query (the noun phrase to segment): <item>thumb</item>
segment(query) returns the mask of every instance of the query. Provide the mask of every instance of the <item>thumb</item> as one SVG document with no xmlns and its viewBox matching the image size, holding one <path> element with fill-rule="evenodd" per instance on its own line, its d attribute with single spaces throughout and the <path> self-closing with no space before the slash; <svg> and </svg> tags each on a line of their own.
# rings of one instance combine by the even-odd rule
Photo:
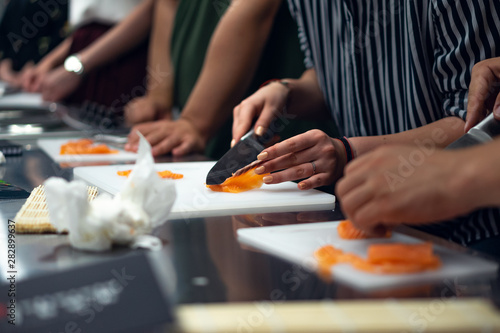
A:
<svg viewBox="0 0 500 333">
<path fill-rule="evenodd" d="M 500 120 L 500 94 L 498 94 L 496 98 L 495 103 L 493 109 L 494 116 L 499 122 Z"/>
</svg>

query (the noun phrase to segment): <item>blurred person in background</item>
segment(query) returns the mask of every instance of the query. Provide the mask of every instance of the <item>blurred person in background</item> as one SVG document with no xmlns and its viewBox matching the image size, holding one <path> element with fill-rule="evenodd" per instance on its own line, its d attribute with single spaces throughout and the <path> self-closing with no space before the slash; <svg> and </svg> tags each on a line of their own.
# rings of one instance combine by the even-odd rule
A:
<svg viewBox="0 0 500 333">
<path fill-rule="evenodd" d="M 218 158 L 228 149 L 231 135 L 231 110 L 240 100 L 254 91 L 265 81 L 278 77 L 297 77 L 304 70 L 303 57 L 296 31 L 296 26 L 288 10 L 285 0 L 258 0 L 250 1 L 240 0 L 212 2 L 199 0 L 180 0 L 178 6 L 170 41 L 166 36 L 154 47 L 159 49 L 158 53 L 163 52 L 163 64 L 154 63 L 148 67 L 167 68 L 170 60 L 173 71 L 172 81 L 164 80 L 148 91 L 145 97 L 132 102 L 126 108 L 126 118 L 130 124 L 141 123 L 133 127 L 126 148 L 133 151 L 137 149 L 138 137 L 135 131 L 140 131 L 152 145 L 154 156 L 169 153 L 176 155 L 202 152 L 213 158 Z M 284 114 L 285 129 L 278 134 L 285 138 L 311 128 L 319 127 L 333 134 L 334 127 L 331 122 L 320 121 L 312 122 L 298 122 Z M 172 108 L 178 108 L 181 112 L 178 120 L 172 116 Z"/>
<path fill-rule="evenodd" d="M 23 74 L 59 44 L 68 34 L 67 24 L 68 14 L 68 6 L 66 1 L 59 2 L 52 0 L 2 0 L 0 4 L 0 80 L 8 83 L 14 87 L 21 87 Z"/>
<path fill-rule="evenodd" d="M 63 101 L 69 104 L 80 104 L 88 100 L 100 105 L 119 108 L 126 104 L 132 97 L 121 97 L 134 93 L 140 96 L 144 93 L 144 80 L 146 72 L 148 36 L 150 32 L 155 0 L 125 0 L 121 1 L 103 0 L 73 0 L 69 2 L 70 24 L 73 31 L 59 46 L 23 75 L 23 88 L 30 92 L 41 92 L 45 101 Z"/>
</svg>

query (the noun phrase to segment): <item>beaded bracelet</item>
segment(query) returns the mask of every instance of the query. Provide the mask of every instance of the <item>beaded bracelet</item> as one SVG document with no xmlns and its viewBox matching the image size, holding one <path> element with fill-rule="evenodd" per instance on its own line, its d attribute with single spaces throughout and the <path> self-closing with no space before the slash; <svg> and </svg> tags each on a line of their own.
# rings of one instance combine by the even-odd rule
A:
<svg viewBox="0 0 500 333">
<path fill-rule="evenodd" d="M 346 163 L 348 163 L 354 159 L 354 153 L 350 143 L 345 136 L 337 139 L 341 141 L 345 148 L 346 154 Z"/>
</svg>

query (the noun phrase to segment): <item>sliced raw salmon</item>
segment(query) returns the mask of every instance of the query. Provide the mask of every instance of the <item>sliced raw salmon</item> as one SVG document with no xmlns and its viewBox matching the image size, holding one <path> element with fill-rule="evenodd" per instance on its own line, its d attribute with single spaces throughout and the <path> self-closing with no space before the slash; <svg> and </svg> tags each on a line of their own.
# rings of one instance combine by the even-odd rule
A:
<svg viewBox="0 0 500 333">
<path fill-rule="evenodd" d="M 132 170 L 130 168 L 129 170 L 117 171 L 117 175 L 120 176 L 128 177 L 130 174 Z"/>
<path fill-rule="evenodd" d="M 76 155 L 87 154 L 114 154 L 118 153 L 118 150 L 114 150 L 110 149 L 107 145 L 103 144 L 94 144 L 94 141 L 90 139 L 82 139 L 74 141 L 70 141 L 65 144 L 61 145 L 60 151 L 60 155 L 73 155 L 78 154 Z"/>
<path fill-rule="evenodd" d="M 419 243 L 415 244 L 395 243 L 387 243 L 385 244 L 372 244 L 368 249 L 367 258 L 369 262 L 374 264 L 386 262 L 410 262 L 424 265 L 433 262 L 434 257 L 431 243 Z"/>
<path fill-rule="evenodd" d="M 391 232 L 387 231 L 385 235 L 379 236 L 374 236 L 366 234 L 364 231 L 358 229 L 354 226 L 350 220 L 345 220 L 341 222 L 340 222 L 338 226 L 337 227 L 337 231 L 339 235 L 342 239 L 353 239 L 351 240 L 357 239 L 380 238 L 390 238 L 391 236 Z"/>
<path fill-rule="evenodd" d="M 159 171 L 157 172 L 160 177 L 164 179 L 181 179 L 184 177 L 183 174 L 174 173 L 168 170 L 163 170 L 165 171 Z M 119 176 L 123 176 L 128 177 L 130 174 L 132 170 L 125 170 L 121 171 L 117 171 L 117 173 Z"/>
<path fill-rule="evenodd" d="M 165 171 L 159 171 L 158 174 L 161 178 L 177 179 L 181 179 L 184 177 L 183 174 L 174 173 L 168 170 L 163 170 Z"/>
<path fill-rule="evenodd" d="M 349 263 L 356 269 L 376 274 L 405 274 L 421 272 L 429 270 L 434 270 L 440 267 L 441 263 L 440 259 L 432 253 L 432 243 L 405 244 L 401 243 L 388 243 L 384 244 L 373 244 L 368 247 L 367 260 L 351 253 L 347 253 L 330 245 L 326 245 L 315 251 L 314 255 L 317 260 L 322 272 L 336 264 L 343 263 Z"/>
<path fill-rule="evenodd" d="M 256 167 L 250 169 L 239 175 L 234 175 L 226 179 L 222 184 L 218 185 L 205 185 L 213 191 L 234 193 L 238 193 L 250 190 L 261 187 L 263 183 L 263 179 L 267 174 L 258 175 L 255 172 Z"/>
</svg>

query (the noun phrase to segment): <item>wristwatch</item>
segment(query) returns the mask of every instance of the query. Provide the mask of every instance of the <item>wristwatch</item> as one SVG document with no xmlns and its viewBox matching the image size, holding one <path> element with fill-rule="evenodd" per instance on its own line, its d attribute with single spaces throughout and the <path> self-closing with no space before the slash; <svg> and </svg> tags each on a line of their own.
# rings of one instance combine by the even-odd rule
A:
<svg viewBox="0 0 500 333">
<path fill-rule="evenodd" d="M 84 67 L 79 55 L 77 54 L 73 54 L 66 58 L 64 65 L 65 70 L 69 72 L 74 73 L 78 75 L 82 75 L 84 72 Z"/>
</svg>

